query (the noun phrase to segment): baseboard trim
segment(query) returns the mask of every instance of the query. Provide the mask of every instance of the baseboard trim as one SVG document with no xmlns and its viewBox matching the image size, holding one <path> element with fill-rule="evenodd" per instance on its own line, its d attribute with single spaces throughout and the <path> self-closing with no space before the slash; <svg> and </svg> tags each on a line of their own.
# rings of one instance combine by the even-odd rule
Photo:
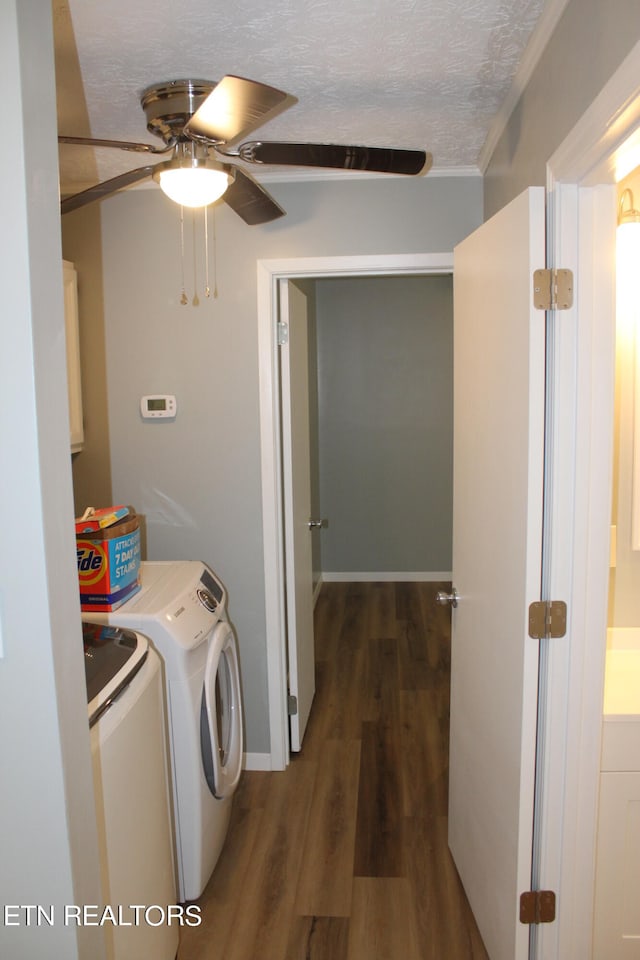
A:
<svg viewBox="0 0 640 960">
<path fill-rule="evenodd" d="M 250 771 L 271 771 L 273 768 L 271 758 L 271 754 L 267 753 L 244 753 L 243 769 Z"/>
<path fill-rule="evenodd" d="M 427 582 L 450 581 L 452 577 L 452 571 L 410 571 L 388 572 L 373 571 L 357 572 L 345 571 L 347 572 L 322 572 L 322 582 Z"/>
</svg>

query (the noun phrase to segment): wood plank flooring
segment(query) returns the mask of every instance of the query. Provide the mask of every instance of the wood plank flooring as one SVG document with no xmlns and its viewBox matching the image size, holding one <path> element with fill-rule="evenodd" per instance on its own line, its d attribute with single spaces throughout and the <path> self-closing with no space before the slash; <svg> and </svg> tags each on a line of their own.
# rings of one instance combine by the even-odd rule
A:
<svg viewBox="0 0 640 960">
<path fill-rule="evenodd" d="M 228 839 L 215 871 L 199 903 L 203 913 L 200 927 L 182 928 L 178 960 L 489 960 L 447 847 L 448 728 L 450 627 L 448 609 L 435 604 L 436 591 L 450 586 L 436 583 L 324 583 L 315 610 L 317 690 L 303 746 L 285 772 L 244 772 L 236 795 Z"/>
</svg>

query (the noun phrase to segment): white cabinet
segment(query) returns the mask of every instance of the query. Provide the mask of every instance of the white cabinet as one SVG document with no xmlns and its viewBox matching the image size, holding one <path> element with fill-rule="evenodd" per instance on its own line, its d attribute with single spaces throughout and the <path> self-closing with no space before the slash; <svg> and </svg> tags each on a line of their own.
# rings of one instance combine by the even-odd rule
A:
<svg viewBox="0 0 640 960">
<path fill-rule="evenodd" d="M 597 857 L 597 875 L 594 917 L 594 941 L 593 960 L 640 960 L 640 772 L 603 772 L 601 776 Z"/>
<path fill-rule="evenodd" d="M 73 263 L 63 260 L 64 299 L 66 338 L 66 350 L 71 453 L 75 453 L 82 449 L 84 438 L 82 403 L 79 335 L 77 289 L 77 276 Z"/>
<path fill-rule="evenodd" d="M 635 629 L 610 630 L 606 661 L 597 850 L 593 960 L 640 960 L 640 637 Z"/>
</svg>

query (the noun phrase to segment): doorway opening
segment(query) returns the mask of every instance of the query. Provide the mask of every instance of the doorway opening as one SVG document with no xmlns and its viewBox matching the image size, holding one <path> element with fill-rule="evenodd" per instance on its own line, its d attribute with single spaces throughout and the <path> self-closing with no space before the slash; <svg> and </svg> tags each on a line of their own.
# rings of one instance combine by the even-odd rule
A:
<svg viewBox="0 0 640 960">
<path fill-rule="evenodd" d="M 616 237 L 615 382 L 613 437 L 610 562 L 606 634 L 605 673 L 599 782 L 594 913 L 594 956 L 615 959 L 627 954 L 629 945 L 640 938 L 640 876 L 636 868 L 640 837 L 640 819 L 635 815 L 640 797 L 640 603 L 637 586 L 640 573 L 640 381 L 638 366 L 640 355 L 640 304 L 637 288 L 637 266 L 640 249 L 640 225 L 633 214 L 624 215 L 625 210 L 634 210 L 634 194 L 640 195 L 640 169 L 636 169 L 617 184 L 618 226 Z"/>
<path fill-rule="evenodd" d="M 441 581 L 450 579 L 452 542 L 453 440 L 453 315 L 452 276 L 448 274 L 423 276 L 345 277 L 280 282 L 280 363 L 283 497 L 291 751 L 300 751 L 315 691 L 313 604 L 323 582 Z"/>
<path fill-rule="evenodd" d="M 283 526 L 281 461 L 282 439 L 280 425 L 280 373 L 278 361 L 278 284 L 280 280 L 290 280 L 347 277 L 418 276 L 452 274 L 454 256 L 448 252 L 436 254 L 412 254 L 388 256 L 322 258 L 306 258 L 258 262 L 258 303 L 263 511 L 267 637 L 267 661 L 269 700 L 271 769 L 284 769 L 289 761 L 289 724 L 287 708 L 286 606 L 285 601 L 285 554 L 282 534 Z"/>
</svg>

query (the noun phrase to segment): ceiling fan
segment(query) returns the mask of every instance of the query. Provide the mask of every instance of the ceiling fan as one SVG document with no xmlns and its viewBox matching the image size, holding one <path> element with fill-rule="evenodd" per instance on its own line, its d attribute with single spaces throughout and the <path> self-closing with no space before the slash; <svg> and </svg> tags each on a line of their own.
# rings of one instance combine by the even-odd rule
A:
<svg viewBox="0 0 640 960">
<path fill-rule="evenodd" d="M 141 104 L 147 119 L 147 130 L 162 139 L 163 147 L 149 144 L 64 136 L 58 138 L 61 143 L 113 148 L 156 155 L 171 155 L 170 159 L 136 168 L 61 200 L 61 213 L 67 213 L 151 176 L 171 198 L 185 206 L 204 206 L 221 197 L 248 225 L 261 224 L 281 217 L 285 212 L 263 187 L 235 162 L 347 169 L 407 175 L 417 175 L 430 169 L 433 157 L 426 151 L 328 144 L 247 141 L 235 148 L 228 146 L 298 101 L 284 92 L 259 82 L 227 74 L 219 83 L 202 80 L 173 80 L 149 87 L 141 94 Z M 194 198 L 184 194 L 171 181 L 209 181 L 209 193 Z"/>
</svg>

